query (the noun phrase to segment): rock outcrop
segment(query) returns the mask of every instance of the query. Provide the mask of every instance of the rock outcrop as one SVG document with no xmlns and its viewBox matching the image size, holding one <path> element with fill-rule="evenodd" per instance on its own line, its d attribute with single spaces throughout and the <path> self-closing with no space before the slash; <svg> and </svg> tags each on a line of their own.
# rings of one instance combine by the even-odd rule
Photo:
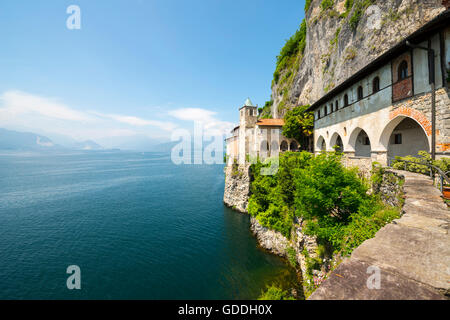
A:
<svg viewBox="0 0 450 320">
<path fill-rule="evenodd" d="M 240 165 L 234 164 L 226 166 L 225 171 L 225 181 L 224 202 L 227 206 L 233 209 L 242 213 L 247 213 L 247 209 L 249 197 L 250 189 L 250 180 L 249 169 L 250 165 Z"/>
</svg>

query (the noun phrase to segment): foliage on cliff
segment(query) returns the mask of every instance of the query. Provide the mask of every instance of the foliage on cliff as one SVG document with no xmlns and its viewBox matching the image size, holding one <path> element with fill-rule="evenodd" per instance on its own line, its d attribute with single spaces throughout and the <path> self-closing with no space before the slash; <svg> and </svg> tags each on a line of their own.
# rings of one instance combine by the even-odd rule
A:
<svg viewBox="0 0 450 320">
<path fill-rule="evenodd" d="M 294 217 L 299 217 L 306 221 L 306 228 L 305 233 L 317 237 L 319 242 L 331 247 L 334 251 L 343 254 L 348 254 L 365 240 L 373 237 L 380 228 L 399 216 L 399 209 L 385 206 L 377 195 L 368 195 L 369 183 L 360 179 L 356 169 L 348 169 L 343 166 L 341 160 L 342 155 L 338 153 L 325 153 L 315 156 L 306 152 L 300 153 L 283 153 L 280 157 L 278 173 L 272 176 L 264 176 L 260 174 L 260 169 L 266 165 L 259 163 L 251 166 L 251 173 L 254 179 L 251 185 L 251 196 L 249 202 L 248 210 L 263 226 L 278 231 L 288 238 L 290 238 Z"/>
<path fill-rule="evenodd" d="M 296 107 L 286 113 L 284 117 L 285 123 L 283 127 L 283 135 L 288 138 L 294 138 L 299 142 L 301 146 L 307 146 L 308 144 L 309 137 L 311 137 L 313 133 L 314 121 L 314 117 L 312 112 L 305 111 L 311 106 L 308 105 Z"/>
<path fill-rule="evenodd" d="M 274 300 L 295 300 L 288 292 L 279 287 L 275 285 L 270 285 L 272 286 L 268 287 L 266 291 L 262 293 L 258 300 L 269 300 L 273 301 Z"/>
</svg>

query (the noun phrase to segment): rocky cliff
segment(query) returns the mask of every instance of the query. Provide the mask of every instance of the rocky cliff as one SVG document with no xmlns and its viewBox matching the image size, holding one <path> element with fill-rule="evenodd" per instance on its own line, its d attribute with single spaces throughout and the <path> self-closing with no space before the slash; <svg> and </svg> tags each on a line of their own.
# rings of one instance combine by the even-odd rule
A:
<svg viewBox="0 0 450 320">
<path fill-rule="evenodd" d="M 273 102 L 271 109 L 272 116 L 282 118 L 287 110 L 299 105 L 311 104 L 359 70 L 445 10 L 441 0 L 307 0 L 304 24 L 288 42 L 281 52 L 277 62 L 277 67 L 272 85 L 272 96 Z"/>
<path fill-rule="evenodd" d="M 224 201 L 225 205 L 233 209 L 242 213 L 247 213 L 248 199 L 249 201 L 250 185 L 249 164 L 243 165 L 232 164 L 225 167 L 225 180 Z"/>
</svg>

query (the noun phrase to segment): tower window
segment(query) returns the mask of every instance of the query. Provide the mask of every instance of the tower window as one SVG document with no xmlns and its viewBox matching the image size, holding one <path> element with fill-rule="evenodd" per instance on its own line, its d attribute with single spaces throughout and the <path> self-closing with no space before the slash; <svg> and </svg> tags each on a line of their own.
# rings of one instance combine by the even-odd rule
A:
<svg viewBox="0 0 450 320">
<path fill-rule="evenodd" d="M 404 59 L 400 64 L 398 68 L 398 81 L 400 81 L 406 79 L 408 76 L 408 63 Z"/>
<path fill-rule="evenodd" d="M 394 137 L 394 144 L 398 145 L 402 144 L 402 134 L 395 134 Z"/>
</svg>

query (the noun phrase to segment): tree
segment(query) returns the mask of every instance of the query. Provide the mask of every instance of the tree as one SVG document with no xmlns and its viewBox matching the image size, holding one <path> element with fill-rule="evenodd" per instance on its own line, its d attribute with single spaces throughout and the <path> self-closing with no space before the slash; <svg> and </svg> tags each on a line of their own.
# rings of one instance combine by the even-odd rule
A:
<svg viewBox="0 0 450 320">
<path fill-rule="evenodd" d="M 310 138 L 313 133 L 314 118 L 312 112 L 305 111 L 311 106 L 307 105 L 303 106 L 299 106 L 287 112 L 284 118 L 285 124 L 283 127 L 283 135 L 289 138 L 293 138 L 297 140 L 300 144 L 303 150 L 310 150 Z"/>
</svg>

